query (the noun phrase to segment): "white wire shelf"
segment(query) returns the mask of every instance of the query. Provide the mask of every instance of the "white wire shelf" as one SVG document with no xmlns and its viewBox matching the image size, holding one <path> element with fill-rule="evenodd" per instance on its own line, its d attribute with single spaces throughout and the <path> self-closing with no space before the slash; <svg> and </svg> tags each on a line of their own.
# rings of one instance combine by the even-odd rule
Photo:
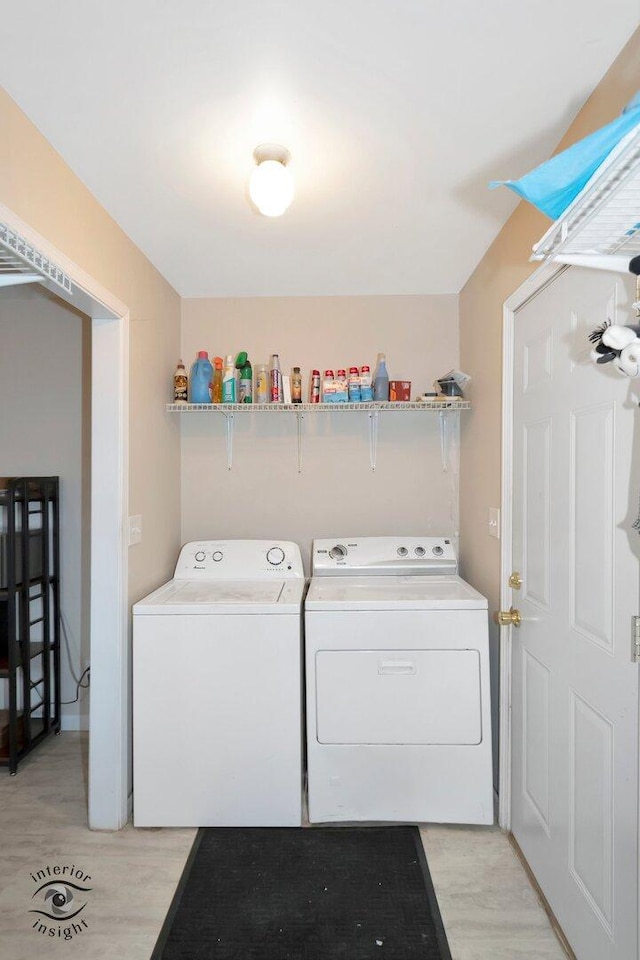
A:
<svg viewBox="0 0 640 960">
<path fill-rule="evenodd" d="M 630 259 L 640 253 L 640 125 L 623 139 L 600 166 L 580 193 L 533 248 L 532 260 L 554 260 L 561 263 L 627 272 Z"/>
<path fill-rule="evenodd" d="M 387 412 L 417 411 L 428 412 L 448 410 L 470 410 L 471 402 L 455 398 L 446 398 L 442 400 L 434 400 L 421 402 L 411 401 L 345 403 L 293 404 L 276 403 L 256 404 L 227 404 L 166 403 L 166 411 L 172 413 L 219 412 L 224 414 L 239 413 L 310 413 L 327 412 L 334 413 L 382 411 Z"/>
<path fill-rule="evenodd" d="M 459 429 L 459 412 L 471 408 L 470 402 L 457 398 L 445 398 L 421 402 L 394 402 L 295 404 L 274 403 L 260 404 L 216 404 L 167 403 L 166 412 L 179 414 L 198 413 L 220 413 L 224 416 L 227 460 L 227 468 L 231 471 L 233 459 L 234 418 L 236 414 L 266 413 L 277 414 L 295 414 L 298 474 L 302 472 L 303 428 L 305 414 L 328 413 L 366 413 L 369 427 L 369 455 L 371 471 L 375 471 L 377 458 L 379 415 L 384 412 L 409 412 L 439 413 L 443 471 L 447 471 L 452 433 Z"/>
<path fill-rule="evenodd" d="M 72 294 L 72 281 L 64 271 L 35 248 L 23 237 L 10 228 L 5 222 L 0 222 L 0 286 L 4 286 L 47 281 L 52 282 L 67 292 Z"/>
</svg>

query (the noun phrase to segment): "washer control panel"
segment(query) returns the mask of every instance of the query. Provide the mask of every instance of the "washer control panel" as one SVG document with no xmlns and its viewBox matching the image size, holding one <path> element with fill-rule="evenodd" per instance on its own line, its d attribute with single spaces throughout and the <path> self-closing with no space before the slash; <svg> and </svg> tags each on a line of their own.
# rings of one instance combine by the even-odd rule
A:
<svg viewBox="0 0 640 960">
<path fill-rule="evenodd" d="M 312 576 L 330 576 L 357 575 L 364 576 L 387 575 L 457 575 L 457 557 L 452 538 L 439 537 L 370 537 L 366 538 L 345 538 L 333 540 L 322 539 L 313 541 L 312 558 Z"/>
<path fill-rule="evenodd" d="M 302 559 L 298 545 L 290 541 L 240 540 L 191 541 L 182 547 L 173 579 L 192 579 L 251 580 L 270 579 L 275 576 L 279 579 L 304 578 Z"/>
</svg>

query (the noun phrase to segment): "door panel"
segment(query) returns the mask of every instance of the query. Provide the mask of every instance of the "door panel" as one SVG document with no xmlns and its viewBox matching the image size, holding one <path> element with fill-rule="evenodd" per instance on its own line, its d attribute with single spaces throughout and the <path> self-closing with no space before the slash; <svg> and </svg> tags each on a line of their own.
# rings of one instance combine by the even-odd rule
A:
<svg viewBox="0 0 640 960">
<path fill-rule="evenodd" d="M 600 918 L 608 933 L 612 936 L 613 868 L 613 725 L 573 690 L 571 691 L 572 709 L 570 744 L 571 758 L 569 845 L 569 868 L 593 910 Z"/>
<path fill-rule="evenodd" d="M 629 402 L 630 391 L 638 387 L 607 366 L 596 367 L 589 359 L 588 333 L 605 320 L 629 323 L 634 292 L 632 279 L 572 267 L 525 305 L 516 316 L 514 346 L 513 519 L 513 568 L 523 572 L 522 590 L 513 592 L 513 602 L 523 617 L 520 629 L 512 629 L 512 830 L 579 960 L 637 960 L 638 830 L 638 669 L 630 657 L 630 621 L 638 611 L 640 538 L 633 528 L 640 486 L 640 459 L 636 434 L 637 402 Z"/>
<path fill-rule="evenodd" d="M 584 636 L 611 652 L 613 640 L 612 631 L 612 611 L 615 519 L 613 513 L 613 467 L 615 455 L 613 436 L 615 403 L 570 412 L 571 456 L 570 495 L 572 503 L 571 522 L 571 574 L 572 626 Z"/>
<path fill-rule="evenodd" d="M 525 589 L 527 597 L 548 610 L 549 595 L 550 559 L 549 555 L 550 541 L 549 528 L 551 420 L 543 420 L 538 422 L 524 425 L 524 483 L 525 487 L 523 511 L 524 560 L 523 564 Z"/>
<path fill-rule="evenodd" d="M 522 656 L 523 680 L 523 735 L 522 740 L 523 762 L 523 791 L 546 832 L 549 830 L 549 736 L 550 670 L 525 648 Z"/>
</svg>

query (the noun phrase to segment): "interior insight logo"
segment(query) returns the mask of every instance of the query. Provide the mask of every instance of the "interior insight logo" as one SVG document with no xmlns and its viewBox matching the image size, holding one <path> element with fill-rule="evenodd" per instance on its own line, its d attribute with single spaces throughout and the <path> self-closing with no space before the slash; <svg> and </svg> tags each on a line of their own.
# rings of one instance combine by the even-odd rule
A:
<svg viewBox="0 0 640 960">
<path fill-rule="evenodd" d="M 92 877 L 72 863 L 72 866 L 49 865 L 35 872 L 31 872 L 30 876 L 36 886 L 32 896 L 33 907 L 27 912 L 38 915 L 32 926 L 35 931 L 44 936 L 69 940 L 88 929 L 88 924 L 84 916 L 80 916 L 88 903 L 88 894 L 92 889 L 88 884 Z"/>
</svg>

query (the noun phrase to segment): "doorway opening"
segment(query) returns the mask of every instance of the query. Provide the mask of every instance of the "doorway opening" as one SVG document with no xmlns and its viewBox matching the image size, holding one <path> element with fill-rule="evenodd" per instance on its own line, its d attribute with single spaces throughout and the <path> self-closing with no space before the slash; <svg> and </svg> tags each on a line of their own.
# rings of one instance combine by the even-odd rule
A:
<svg viewBox="0 0 640 960">
<path fill-rule="evenodd" d="M 0 261 L 10 265 L 0 273 L 4 288 L 16 284 L 32 290 L 35 297 L 54 297 L 60 309 L 71 308 L 72 314 L 86 316 L 90 359 L 90 421 L 84 425 L 90 440 L 90 456 L 86 453 L 90 508 L 85 504 L 90 533 L 90 573 L 88 626 L 90 639 L 89 661 L 90 667 L 88 823 L 91 828 L 111 830 L 123 828 L 130 813 L 129 768 L 130 738 L 128 616 L 127 588 L 128 580 L 126 527 L 128 482 L 128 373 L 129 309 L 11 211 L 0 204 Z M 12 408 L 18 407 L 19 398 L 12 398 Z M 28 391 L 28 374 L 23 383 Z"/>
</svg>

